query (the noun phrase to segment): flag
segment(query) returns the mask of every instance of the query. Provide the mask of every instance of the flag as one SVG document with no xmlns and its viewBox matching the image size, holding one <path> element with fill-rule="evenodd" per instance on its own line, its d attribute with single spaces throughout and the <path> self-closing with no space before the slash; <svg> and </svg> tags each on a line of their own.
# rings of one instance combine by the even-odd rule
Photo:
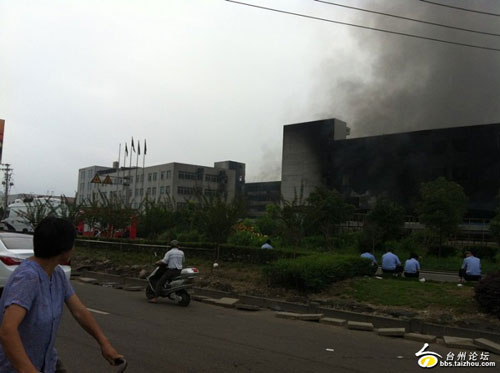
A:
<svg viewBox="0 0 500 373">
<path fill-rule="evenodd" d="M 127 143 L 125 145 L 125 156 L 127 157 L 128 156 L 128 152 Z"/>
<path fill-rule="evenodd" d="M 134 152 L 135 152 L 134 141 L 132 136 L 131 147 L 131 151 Z"/>
<path fill-rule="evenodd" d="M 137 145 L 138 143 L 137 147 L 137 149 L 138 147 L 137 152 L 139 156 L 141 154 L 140 149 L 140 143 L 138 140 L 138 142 Z"/>
<path fill-rule="evenodd" d="M 144 154 L 145 156 L 147 152 L 146 139 L 144 141 Z"/>
</svg>

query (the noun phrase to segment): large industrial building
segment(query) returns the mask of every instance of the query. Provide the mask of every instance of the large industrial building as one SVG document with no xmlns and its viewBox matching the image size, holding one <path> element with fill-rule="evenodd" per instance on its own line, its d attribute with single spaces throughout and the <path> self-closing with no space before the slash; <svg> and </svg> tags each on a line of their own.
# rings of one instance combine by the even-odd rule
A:
<svg viewBox="0 0 500 373">
<path fill-rule="evenodd" d="M 419 187 L 422 182 L 430 181 L 442 176 L 461 185 L 469 199 L 469 215 L 473 217 L 489 217 L 493 215 L 497 207 L 496 197 L 500 188 L 500 124 L 494 124 L 447 128 L 347 139 L 349 131 L 344 122 L 334 119 L 288 125 L 284 125 L 281 192 L 284 199 L 291 200 L 301 193 L 305 199 L 316 187 L 324 186 L 338 190 L 351 202 L 361 209 L 370 207 L 376 199 L 382 196 L 395 200 L 411 211 L 419 194 Z"/>
<path fill-rule="evenodd" d="M 170 163 L 142 168 L 118 168 L 116 162 L 113 167 L 91 166 L 79 170 L 77 199 L 79 203 L 97 198 L 102 194 L 123 198 L 137 208 L 144 199 L 157 200 L 167 196 L 180 207 L 200 193 L 205 195 L 220 194 L 231 200 L 236 196 L 245 196 L 248 203 L 248 216 L 255 217 L 263 215 L 267 204 L 280 202 L 282 198 L 291 201 L 296 198 L 306 199 L 312 191 L 321 186 L 336 189 L 360 210 L 366 210 L 372 207 L 378 198 L 387 197 L 400 203 L 411 213 L 419 196 L 420 184 L 443 176 L 462 185 L 469 200 L 469 216 L 485 218 L 493 216 L 497 208 L 497 196 L 500 189 L 500 124 L 479 125 L 428 130 L 348 139 L 349 129 L 345 122 L 335 119 L 285 125 L 283 130 L 282 181 L 245 183 L 245 164 L 231 161 L 216 162 L 213 167 L 174 163 Z"/>
<path fill-rule="evenodd" d="M 242 193 L 245 180 L 245 164 L 232 161 L 225 161 L 221 162 L 215 162 L 213 167 L 176 163 L 170 163 L 146 167 L 119 168 L 116 161 L 112 167 L 93 166 L 80 169 L 78 179 L 77 202 L 82 203 L 98 199 L 116 197 L 131 204 L 132 208 L 138 208 L 145 199 L 152 201 L 169 198 L 177 207 L 181 207 L 201 193 L 206 196 L 218 194 L 230 200 Z"/>
</svg>

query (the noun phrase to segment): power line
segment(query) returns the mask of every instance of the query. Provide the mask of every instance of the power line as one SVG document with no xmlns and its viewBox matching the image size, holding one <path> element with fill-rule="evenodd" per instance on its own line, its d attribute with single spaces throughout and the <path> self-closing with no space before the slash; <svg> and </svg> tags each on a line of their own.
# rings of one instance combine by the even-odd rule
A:
<svg viewBox="0 0 500 373">
<path fill-rule="evenodd" d="M 356 10 L 364 12 L 376 14 L 405 20 L 426 24 L 441 27 L 463 31 L 481 34 L 495 36 L 500 36 L 500 34 L 481 31 L 465 28 L 458 27 L 431 22 L 402 16 L 381 12 L 366 9 L 362 8 L 345 5 L 331 2 L 322 0 L 313 0 L 317 2 L 335 6 Z"/>
<path fill-rule="evenodd" d="M 450 41 L 436 38 L 427 37 L 399 32 L 382 29 L 366 26 L 343 22 L 317 17 L 307 15 L 288 11 L 251 4 L 233 0 L 225 0 L 228 2 L 270 11 L 285 14 L 311 19 L 343 25 L 381 32 L 403 36 L 420 39 L 439 42 L 449 44 L 462 46 L 479 49 L 489 50 L 493 51 L 500 52 L 500 49 L 496 48 L 481 46 L 476 45 Z"/>
<path fill-rule="evenodd" d="M 464 11 L 482 14 L 487 15 L 500 17 L 500 14 L 481 11 L 465 8 L 454 6 L 449 5 L 435 2 L 426 0 L 420 0 L 420 1 L 439 6 L 455 9 Z"/>
</svg>

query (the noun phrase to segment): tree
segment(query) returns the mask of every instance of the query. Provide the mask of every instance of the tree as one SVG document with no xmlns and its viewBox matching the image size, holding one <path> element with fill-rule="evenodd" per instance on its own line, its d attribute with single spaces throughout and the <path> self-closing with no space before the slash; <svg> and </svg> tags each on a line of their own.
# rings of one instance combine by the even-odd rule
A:
<svg viewBox="0 0 500 373">
<path fill-rule="evenodd" d="M 462 221 L 467 208 L 467 197 L 463 189 L 459 184 L 447 180 L 442 176 L 433 181 L 421 184 L 420 191 L 421 200 L 417 204 L 417 212 L 419 216 L 419 220 L 430 230 L 438 235 L 439 239 L 439 246 L 441 247 L 444 239 L 448 238 L 458 230 L 458 226 Z M 441 256 L 441 249 L 439 249 L 439 256 Z"/>
<path fill-rule="evenodd" d="M 75 202 L 71 203 L 67 197 L 61 194 L 61 204 L 59 208 L 59 216 L 72 222 L 75 226 L 79 224 L 82 219 L 83 211 L 82 209 L 84 204 Z"/>
<path fill-rule="evenodd" d="M 157 201 L 153 201 L 146 199 L 144 203 L 138 226 L 138 230 L 141 237 L 147 237 L 152 238 L 156 236 L 179 223 L 176 217 L 175 202 L 169 197 Z"/>
<path fill-rule="evenodd" d="M 279 234 L 280 224 L 278 220 L 273 217 L 277 215 L 276 211 L 279 211 L 280 207 L 276 204 L 267 204 L 266 207 L 266 214 L 260 217 L 255 220 L 255 224 L 258 228 L 261 233 L 267 236 L 273 236 Z"/>
<path fill-rule="evenodd" d="M 267 208 L 267 214 L 272 218 L 277 221 L 281 236 L 285 240 L 291 243 L 295 247 L 299 246 L 305 234 L 305 227 L 307 219 L 307 207 L 303 197 L 303 186 L 302 184 L 299 193 L 295 190 L 294 199 L 290 201 L 281 198 L 281 206 L 275 205 L 269 205 Z"/>
<path fill-rule="evenodd" d="M 331 241 L 336 231 L 339 224 L 347 221 L 354 211 L 354 206 L 346 202 L 340 193 L 335 190 L 331 190 L 324 187 L 320 187 L 310 194 L 307 200 L 308 206 L 307 211 L 308 223 L 313 227 L 317 227 L 322 234 L 324 235 L 326 244 L 331 246 Z"/>
<path fill-rule="evenodd" d="M 500 245 L 500 207 L 498 207 L 497 210 L 497 214 L 490 220 L 489 225 L 489 229 L 493 236 Z M 497 200 L 500 201 L 500 190 L 497 196 Z"/>
<path fill-rule="evenodd" d="M 226 242 L 229 235 L 233 227 L 237 222 L 246 212 L 246 207 L 242 199 L 236 197 L 232 201 L 228 202 L 226 198 L 218 194 L 214 196 L 208 196 L 200 194 L 197 197 L 199 202 L 194 206 L 197 210 L 197 216 L 199 220 L 199 225 L 202 231 L 208 239 L 217 244 L 217 259 L 219 256 L 219 245 Z"/>
<path fill-rule="evenodd" d="M 122 198 L 114 194 L 109 197 L 104 193 L 100 191 L 99 194 L 99 198 L 93 198 L 85 203 L 84 207 L 82 207 L 82 217 L 84 222 L 93 229 L 98 228 L 102 230 L 108 230 L 109 237 L 113 237 L 115 230 L 124 229 L 131 223 L 133 216 L 137 214 L 136 210 L 131 208 L 130 204 L 128 203 Z"/>
<path fill-rule="evenodd" d="M 35 198 L 30 202 L 26 202 L 26 211 L 18 213 L 29 222 L 34 229 L 38 224 L 38 223 L 46 217 L 51 216 L 59 216 L 57 211 L 59 204 L 54 202 L 51 198 Z"/>
<path fill-rule="evenodd" d="M 401 236 L 401 232 L 405 221 L 405 209 L 393 201 L 386 199 L 379 199 L 372 210 L 367 214 L 363 229 L 364 236 L 372 242 L 372 250 L 378 244 L 390 240 L 397 239 Z"/>
<path fill-rule="evenodd" d="M 102 193 L 101 196 L 99 222 L 101 227 L 109 229 L 108 230 L 110 237 L 113 237 L 116 230 L 125 230 L 127 226 L 131 224 L 133 216 L 136 215 L 136 210 L 132 208 L 130 204 L 124 198 L 114 195 L 112 195 L 108 198 L 106 194 Z"/>
</svg>

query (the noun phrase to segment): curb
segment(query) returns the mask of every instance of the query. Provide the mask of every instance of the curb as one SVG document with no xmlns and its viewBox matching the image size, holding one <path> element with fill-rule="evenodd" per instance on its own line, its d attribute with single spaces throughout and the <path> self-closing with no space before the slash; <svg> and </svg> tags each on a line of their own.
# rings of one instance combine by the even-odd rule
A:
<svg viewBox="0 0 500 373">
<path fill-rule="evenodd" d="M 444 336 L 448 336 L 473 339 L 486 339 L 494 342 L 500 345 L 500 333 L 461 328 L 451 327 L 423 322 L 424 321 L 416 319 L 406 320 L 402 320 L 394 318 L 371 315 L 322 307 L 314 303 L 308 305 L 283 301 L 267 298 L 244 295 L 240 295 L 236 293 L 194 287 L 193 289 L 196 296 L 212 298 L 235 298 L 239 299 L 239 303 L 264 309 L 269 309 L 282 312 L 308 314 L 322 314 L 324 318 L 338 319 L 366 323 L 372 323 L 375 328 L 404 328 L 409 333 L 417 333 L 421 335 Z M 81 271 L 81 276 L 99 279 L 99 281 L 112 282 L 125 285 L 145 286 L 147 280 L 123 277 L 122 276 L 90 271 Z M 75 277 L 80 274 L 76 273 Z"/>
</svg>

